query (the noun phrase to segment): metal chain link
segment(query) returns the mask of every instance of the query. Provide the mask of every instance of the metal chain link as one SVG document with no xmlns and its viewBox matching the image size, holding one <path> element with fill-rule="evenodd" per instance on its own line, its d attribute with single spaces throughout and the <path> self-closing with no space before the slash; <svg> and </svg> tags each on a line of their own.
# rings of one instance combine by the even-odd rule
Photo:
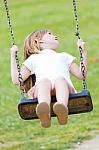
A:
<svg viewBox="0 0 99 150">
<path fill-rule="evenodd" d="M 83 77 L 83 89 L 86 89 L 87 87 L 85 73 L 85 68 L 83 60 L 82 48 L 80 47 L 79 46 L 80 55 L 81 69 L 81 70 Z M 75 35 L 79 38 L 77 39 L 82 39 L 80 37 L 80 33 L 78 21 L 78 18 L 76 4 L 76 0 L 73 0 L 73 1 L 74 15 L 76 23 L 76 34 Z"/>
<path fill-rule="evenodd" d="M 20 87 L 21 95 L 24 96 L 24 88 L 23 79 L 21 73 L 21 71 L 18 58 L 17 53 L 16 53 L 15 57 L 18 71 L 18 80 L 20 84 Z M 7 16 L 8 23 L 11 37 L 13 45 L 15 45 L 15 40 L 14 36 L 11 22 L 10 18 L 9 11 L 7 3 L 7 0 L 4 0 L 5 7 Z"/>
</svg>

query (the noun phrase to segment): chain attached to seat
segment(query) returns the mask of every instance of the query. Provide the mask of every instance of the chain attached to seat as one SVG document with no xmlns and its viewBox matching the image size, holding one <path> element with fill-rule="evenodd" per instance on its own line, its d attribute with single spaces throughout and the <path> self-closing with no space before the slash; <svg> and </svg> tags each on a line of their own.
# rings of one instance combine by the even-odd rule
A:
<svg viewBox="0 0 99 150">
<path fill-rule="evenodd" d="M 83 89 L 86 89 L 87 87 L 85 73 L 85 68 L 83 60 L 82 48 L 80 47 L 79 46 L 80 55 L 81 69 L 82 74 L 83 78 Z M 78 18 L 76 4 L 76 0 L 73 0 L 73 1 L 74 15 L 76 23 L 76 34 L 75 35 L 79 38 L 77 39 L 82 39 L 80 37 L 80 33 L 78 21 Z"/>
<path fill-rule="evenodd" d="M 20 65 L 19 64 L 19 60 L 17 54 L 17 52 L 15 56 L 18 72 L 18 80 L 20 84 L 20 87 L 21 95 L 24 96 L 24 88 L 23 79 L 21 73 Z M 7 3 L 7 0 L 4 0 L 5 7 L 6 11 L 7 18 L 10 31 L 11 38 L 12 40 L 12 44 L 15 45 L 15 40 L 14 36 L 11 22 L 10 18 L 9 11 Z"/>
</svg>

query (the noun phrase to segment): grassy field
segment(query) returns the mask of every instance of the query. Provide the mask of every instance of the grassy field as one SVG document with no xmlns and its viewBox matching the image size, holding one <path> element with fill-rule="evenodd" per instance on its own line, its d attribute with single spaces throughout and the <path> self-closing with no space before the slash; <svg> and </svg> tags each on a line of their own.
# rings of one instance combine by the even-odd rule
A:
<svg viewBox="0 0 99 150">
<path fill-rule="evenodd" d="M 77 0 L 78 12 L 80 28 L 81 37 L 85 40 L 88 53 L 89 60 L 87 80 L 87 85 L 90 92 L 93 100 L 94 110 L 89 113 L 69 116 L 69 121 L 66 126 L 62 126 L 58 125 L 56 118 L 52 118 L 52 124 L 51 128 L 47 129 L 43 129 L 40 125 L 38 120 L 25 121 L 20 118 L 17 110 L 17 106 L 20 96 L 19 87 L 13 85 L 11 81 L 10 72 L 10 52 L 9 50 L 12 44 L 10 37 L 6 16 L 3 1 L 0 1 L 0 150 L 43 150 L 41 149 L 50 150 L 72 150 L 75 143 L 81 142 L 86 139 L 90 137 L 91 131 L 95 131 L 99 130 L 99 93 L 98 95 L 99 89 L 99 36 L 98 31 L 99 33 L 99 1 L 97 0 L 93 1 L 93 0 Z M 31 32 L 37 29 L 46 28 L 52 30 L 55 34 L 59 36 L 61 44 L 60 51 L 65 50 L 78 58 L 79 63 L 79 51 L 76 50 L 76 37 L 74 36 L 75 30 L 75 23 L 73 13 L 72 0 L 35 0 L 8 0 L 8 2 L 15 38 L 16 43 L 19 47 L 20 51 L 19 53 L 20 65 L 22 62 L 22 52 L 24 40 L 27 35 Z M 78 81 L 73 78 L 73 81 L 78 91 L 81 91 L 82 87 L 82 82 Z"/>
</svg>

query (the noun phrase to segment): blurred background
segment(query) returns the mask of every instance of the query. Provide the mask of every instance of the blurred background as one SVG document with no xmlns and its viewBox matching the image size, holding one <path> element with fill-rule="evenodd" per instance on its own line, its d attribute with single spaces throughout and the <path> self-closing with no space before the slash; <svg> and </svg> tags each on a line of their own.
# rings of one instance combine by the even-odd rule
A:
<svg viewBox="0 0 99 150">
<path fill-rule="evenodd" d="M 39 120 L 34 120 L 26 121 L 21 119 L 18 113 L 17 107 L 20 97 L 20 92 L 19 87 L 12 84 L 10 73 L 10 49 L 12 45 L 12 41 L 10 36 L 8 24 L 3 0 L 1 0 L 0 3 L 0 150 L 43 150 L 41 149 L 50 150 L 73 150 L 76 143 L 80 144 L 79 143 L 86 139 L 90 138 L 93 132 L 93 131 L 98 132 L 99 128 L 99 72 L 99 9 L 99 0 L 77 0 L 77 7 L 78 17 L 80 29 L 81 38 L 86 42 L 86 46 L 88 53 L 88 72 L 86 80 L 87 80 L 87 87 L 91 94 L 94 108 L 93 111 L 88 113 L 75 115 L 70 115 L 68 123 L 66 126 L 59 126 L 56 117 L 52 119 L 52 124 L 51 128 L 47 129 L 41 128 Z M 20 61 L 20 65 L 22 65 L 23 46 L 26 36 L 31 32 L 38 29 L 43 29 L 45 28 L 50 30 L 59 37 L 61 45 L 59 51 L 65 51 L 77 57 L 77 61 L 79 64 L 79 52 L 76 45 L 77 39 L 75 36 L 75 22 L 74 18 L 72 0 L 35 0 L 7 0 L 8 2 L 9 11 L 13 28 L 15 39 L 15 43 L 19 46 L 19 51 L 18 56 Z M 82 90 L 82 82 L 72 77 L 73 82 L 78 92 Z"/>
</svg>

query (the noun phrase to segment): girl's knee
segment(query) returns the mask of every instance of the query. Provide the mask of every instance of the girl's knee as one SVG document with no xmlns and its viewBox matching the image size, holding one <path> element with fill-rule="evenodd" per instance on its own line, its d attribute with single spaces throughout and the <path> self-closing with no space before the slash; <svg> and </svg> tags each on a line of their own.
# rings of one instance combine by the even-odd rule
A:
<svg viewBox="0 0 99 150">
<path fill-rule="evenodd" d="M 65 78 L 63 77 L 57 77 L 55 81 L 55 85 L 57 83 L 63 82 L 67 83 Z"/>
</svg>

